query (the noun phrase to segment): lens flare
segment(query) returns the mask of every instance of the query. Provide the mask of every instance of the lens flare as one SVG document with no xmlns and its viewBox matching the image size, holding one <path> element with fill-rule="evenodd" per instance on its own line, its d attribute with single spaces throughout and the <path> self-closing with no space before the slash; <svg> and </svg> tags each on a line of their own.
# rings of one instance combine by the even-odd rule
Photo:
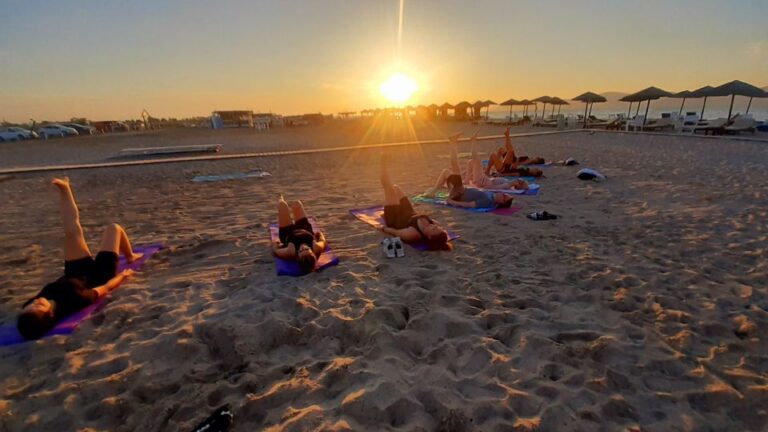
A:
<svg viewBox="0 0 768 432">
<path fill-rule="evenodd" d="M 382 95 L 391 102 L 401 104 L 409 100 L 413 93 L 417 91 L 418 87 L 414 79 L 403 73 L 398 73 L 393 75 L 381 84 L 379 88 Z"/>
</svg>

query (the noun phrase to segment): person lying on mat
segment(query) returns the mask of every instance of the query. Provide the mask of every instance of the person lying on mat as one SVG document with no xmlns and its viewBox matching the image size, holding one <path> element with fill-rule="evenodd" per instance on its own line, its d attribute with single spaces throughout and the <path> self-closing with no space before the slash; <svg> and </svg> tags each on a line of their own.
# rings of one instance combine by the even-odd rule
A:
<svg viewBox="0 0 768 432">
<path fill-rule="evenodd" d="M 508 175 L 521 176 L 539 177 L 543 175 L 543 170 L 536 168 L 531 168 L 524 165 L 538 164 L 542 164 L 546 162 L 542 157 L 530 158 L 527 156 L 517 156 L 512 145 L 508 127 L 505 132 L 505 146 L 490 154 L 488 164 L 485 170 L 485 175 L 490 176 L 493 169 L 500 175 L 504 176 Z"/>
<path fill-rule="evenodd" d="M 385 225 L 382 229 L 385 233 L 399 237 L 406 242 L 415 242 L 424 241 L 430 250 L 451 250 L 452 246 L 449 242 L 448 232 L 427 215 L 417 213 L 414 209 L 413 204 L 397 185 L 393 184 L 387 170 L 387 160 L 384 156 L 382 162 L 380 179 L 384 192 L 384 219 Z"/>
<path fill-rule="evenodd" d="M 525 180 L 519 179 L 511 181 L 498 177 L 491 177 L 485 174 L 482 167 L 482 162 L 477 154 L 475 146 L 477 134 L 472 137 L 472 156 L 467 165 L 467 173 L 465 184 L 479 188 L 492 189 L 507 189 L 526 190 L 530 187 Z M 458 158 L 458 151 L 457 138 L 462 134 L 457 134 L 448 138 L 451 142 L 450 155 L 450 169 L 444 169 L 438 178 L 435 186 L 426 191 L 424 195 L 428 197 L 434 197 L 439 189 L 447 186 L 447 180 L 449 176 L 456 175 L 461 173 Z"/>
<path fill-rule="evenodd" d="M 314 270 L 317 260 L 326 247 L 326 239 L 322 232 L 315 233 L 307 217 L 301 201 L 292 201 L 289 205 L 281 194 L 277 203 L 278 214 L 279 240 L 273 243 L 273 250 L 275 255 L 286 260 L 296 260 L 303 274 L 308 274 Z"/>
<path fill-rule="evenodd" d="M 18 331 L 25 339 L 38 339 L 54 327 L 58 322 L 88 306 L 105 296 L 133 274 L 132 270 L 126 270 L 118 274 L 118 253 L 122 253 L 129 263 L 141 258 L 142 254 L 134 253 L 125 231 L 119 224 L 110 224 L 104 232 L 98 254 L 93 257 L 85 240 L 79 218 L 79 212 L 67 177 L 62 179 L 55 179 L 51 182 L 58 190 L 60 211 L 64 229 L 64 276 L 47 285 L 34 297 L 25 303 L 17 322 Z"/>
<path fill-rule="evenodd" d="M 460 174 L 452 174 L 447 179 L 447 183 L 450 189 L 449 196 L 446 202 L 447 204 L 467 208 L 506 208 L 510 207 L 514 199 L 512 195 L 506 193 L 486 191 L 470 187 L 465 186 Z"/>
</svg>

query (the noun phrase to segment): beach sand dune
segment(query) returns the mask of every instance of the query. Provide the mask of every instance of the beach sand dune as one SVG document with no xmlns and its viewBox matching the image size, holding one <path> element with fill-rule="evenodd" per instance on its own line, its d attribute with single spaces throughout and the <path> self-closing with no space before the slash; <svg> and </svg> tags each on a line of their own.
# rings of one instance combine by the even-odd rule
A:
<svg viewBox="0 0 768 432">
<path fill-rule="evenodd" d="M 565 431 L 570 430 L 765 430 L 768 426 L 768 255 L 768 148 L 760 143 L 611 134 L 570 134 L 516 139 L 522 153 L 554 159 L 573 158 L 610 176 L 604 184 L 576 180 L 577 167 L 547 167 L 540 196 L 517 198 L 523 210 L 510 218 L 418 204 L 419 208 L 462 235 L 453 252 L 421 253 L 407 247 L 405 259 L 386 260 L 378 243 L 384 236 L 349 216 L 347 209 L 380 203 L 379 150 L 70 172 L 87 236 L 94 246 L 105 223 L 119 220 L 137 243 L 162 241 L 168 246 L 134 279 L 113 294 L 110 304 L 70 336 L 0 349 L 0 430 L 188 430 L 225 402 L 235 410 L 235 430 Z M 61 271 L 59 218 L 44 176 L 29 174 L 1 183 L 0 306 L 3 325 L 11 325 L 20 304 Z M 341 264 L 302 278 L 276 277 L 266 227 L 275 217 L 274 202 L 279 192 L 302 201 L 323 225 Z M 423 192 L 446 162 L 446 144 L 390 149 L 392 174 L 408 193 Z M 257 167 L 272 172 L 272 178 L 197 184 L 189 181 L 194 175 L 239 172 Z M 562 216 L 558 221 L 535 222 L 524 218 L 525 211 L 546 210 Z M 340 144 L 354 145 L 351 133 L 339 139 Z M 500 143 L 480 143 L 483 152 Z"/>
</svg>

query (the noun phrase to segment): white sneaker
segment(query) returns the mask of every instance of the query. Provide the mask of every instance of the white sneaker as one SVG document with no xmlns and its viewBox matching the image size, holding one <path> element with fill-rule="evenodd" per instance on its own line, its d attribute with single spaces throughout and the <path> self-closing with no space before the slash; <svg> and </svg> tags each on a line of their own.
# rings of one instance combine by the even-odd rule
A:
<svg viewBox="0 0 768 432">
<path fill-rule="evenodd" d="M 405 255 L 404 247 L 402 241 L 399 237 L 396 237 L 392 239 L 392 243 L 397 257 L 404 257 Z"/>
<path fill-rule="evenodd" d="M 389 258 L 395 258 L 396 254 L 395 250 L 395 246 L 390 238 L 386 238 L 381 241 L 381 242 L 384 252 L 388 259 Z"/>
</svg>

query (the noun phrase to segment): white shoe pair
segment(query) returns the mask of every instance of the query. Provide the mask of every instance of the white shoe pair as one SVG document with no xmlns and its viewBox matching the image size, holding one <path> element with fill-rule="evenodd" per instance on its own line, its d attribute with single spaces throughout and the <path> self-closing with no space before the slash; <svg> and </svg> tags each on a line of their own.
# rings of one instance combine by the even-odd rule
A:
<svg viewBox="0 0 768 432">
<path fill-rule="evenodd" d="M 399 237 L 392 238 L 385 238 L 381 243 L 383 247 L 384 252 L 387 258 L 404 257 L 405 255 L 403 244 Z"/>
</svg>

